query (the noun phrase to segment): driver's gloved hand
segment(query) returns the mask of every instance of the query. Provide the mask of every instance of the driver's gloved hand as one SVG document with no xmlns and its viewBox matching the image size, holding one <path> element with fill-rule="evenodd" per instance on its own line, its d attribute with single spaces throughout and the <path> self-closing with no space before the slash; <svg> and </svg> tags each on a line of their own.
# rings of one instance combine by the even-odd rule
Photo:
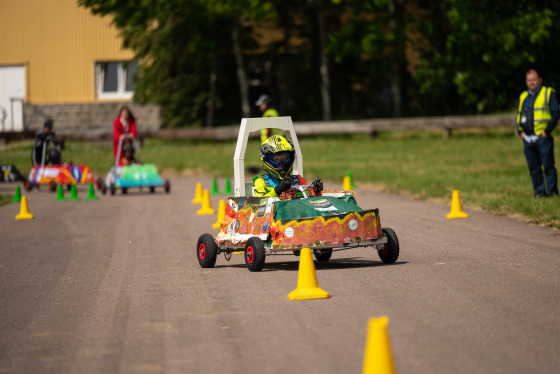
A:
<svg viewBox="0 0 560 374">
<path fill-rule="evenodd" d="M 292 189 L 288 189 L 284 194 L 284 198 L 287 199 L 295 199 L 297 197 L 296 192 L 296 190 Z"/>
<path fill-rule="evenodd" d="M 314 182 L 313 190 L 316 194 L 321 192 L 323 189 L 323 183 L 321 179 L 317 176 L 315 181 Z"/>
<path fill-rule="evenodd" d="M 275 193 L 279 196 L 282 192 L 289 190 L 291 187 L 291 180 L 290 176 L 286 176 L 281 182 L 281 183 L 274 188 Z"/>
</svg>

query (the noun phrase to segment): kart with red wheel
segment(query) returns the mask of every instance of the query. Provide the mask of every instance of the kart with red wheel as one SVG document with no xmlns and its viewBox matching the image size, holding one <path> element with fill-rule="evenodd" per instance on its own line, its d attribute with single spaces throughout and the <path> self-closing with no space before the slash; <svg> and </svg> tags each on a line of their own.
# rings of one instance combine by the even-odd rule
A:
<svg viewBox="0 0 560 374">
<path fill-rule="evenodd" d="M 56 191 L 58 185 L 65 185 L 69 189 L 71 185 L 80 184 L 90 184 L 88 183 L 98 184 L 89 166 L 83 164 L 61 163 L 61 151 L 59 147 L 53 147 L 47 151 L 48 144 L 46 142 L 43 146 L 41 163 L 32 166 L 28 178 L 24 183 L 26 190 L 30 191 L 34 187 L 39 188 L 40 185 L 45 185 L 49 187 L 50 191 Z"/>
<path fill-rule="evenodd" d="M 249 133 L 265 128 L 273 128 L 285 131 L 289 140 L 294 144 L 296 158 L 294 164 L 293 175 L 303 175 L 302 156 L 290 116 L 242 119 L 234 159 L 235 196 L 228 199 L 224 216 L 216 238 L 207 233 L 200 236 L 197 243 L 197 255 L 201 268 L 214 268 L 218 254 L 222 253 L 229 262 L 233 253 L 243 253 L 248 270 L 252 272 L 261 271 L 265 265 L 266 257 L 270 255 L 293 254 L 298 255 L 301 248 L 311 248 L 317 261 L 329 261 L 334 251 L 346 250 L 359 247 L 370 247 L 375 251 L 383 263 L 391 264 L 397 261 L 400 249 L 398 238 L 394 230 L 388 227 L 382 227 L 378 209 L 363 209 L 357 206 L 354 192 L 324 188 L 320 197 L 305 192 L 313 189 L 315 181 L 308 185 L 296 186 L 276 197 L 253 197 L 252 183 L 245 183 L 243 162 Z"/>
</svg>

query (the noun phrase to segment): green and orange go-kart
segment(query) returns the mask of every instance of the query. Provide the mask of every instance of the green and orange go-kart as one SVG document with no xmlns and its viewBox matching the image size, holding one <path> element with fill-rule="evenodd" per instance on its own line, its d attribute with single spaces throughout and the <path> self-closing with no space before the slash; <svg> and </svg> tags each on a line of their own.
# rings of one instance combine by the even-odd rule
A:
<svg viewBox="0 0 560 374">
<path fill-rule="evenodd" d="M 243 118 L 240 128 L 234 159 L 235 196 L 228 199 L 224 216 L 217 237 L 207 233 L 200 236 L 197 243 L 197 254 L 200 266 L 204 268 L 214 268 L 218 254 L 224 253 L 226 260 L 230 260 L 233 252 L 243 252 L 247 268 L 253 272 L 262 270 L 268 255 L 293 253 L 299 256 L 299 251 L 306 247 L 312 250 L 317 261 L 328 261 L 334 251 L 360 247 L 371 247 L 376 249 L 381 260 L 385 263 L 394 263 L 399 257 L 399 243 L 396 233 L 389 227 L 382 228 L 378 209 L 362 210 L 356 203 L 354 193 L 347 191 L 338 191 L 326 188 L 322 192 L 322 196 L 309 197 L 304 193 L 299 193 L 300 198 L 284 199 L 283 194 L 279 197 L 252 197 L 252 185 L 244 181 L 244 158 L 249 134 L 265 128 L 282 129 L 295 148 L 295 157 L 293 175 L 303 175 L 302 156 L 295 132 L 291 117 Z M 302 192 L 314 186 L 312 185 L 292 187 Z"/>
</svg>

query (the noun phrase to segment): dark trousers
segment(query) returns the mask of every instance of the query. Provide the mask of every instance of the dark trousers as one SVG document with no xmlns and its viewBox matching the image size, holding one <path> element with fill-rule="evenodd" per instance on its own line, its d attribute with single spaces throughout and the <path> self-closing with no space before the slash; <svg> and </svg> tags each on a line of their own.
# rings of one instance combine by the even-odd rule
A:
<svg viewBox="0 0 560 374">
<path fill-rule="evenodd" d="M 543 138 L 539 136 L 535 143 L 528 143 L 524 140 L 524 152 L 529 169 L 533 185 L 534 192 L 536 196 L 550 196 L 559 194 L 557 182 L 557 171 L 555 167 L 554 152 L 554 143 L 552 137 Z"/>
</svg>

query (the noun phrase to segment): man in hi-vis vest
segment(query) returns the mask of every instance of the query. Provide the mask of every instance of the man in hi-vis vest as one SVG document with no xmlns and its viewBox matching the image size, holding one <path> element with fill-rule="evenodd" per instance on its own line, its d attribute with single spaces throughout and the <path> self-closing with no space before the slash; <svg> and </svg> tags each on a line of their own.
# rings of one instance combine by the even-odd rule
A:
<svg viewBox="0 0 560 374">
<path fill-rule="evenodd" d="M 517 117 L 517 132 L 523 140 L 524 150 L 532 181 L 535 196 L 558 196 L 557 174 L 554 157 L 553 131 L 556 127 L 560 115 L 557 97 L 554 89 L 542 86 L 542 78 L 536 70 L 532 69 L 526 73 L 526 82 L 528 89 L 521 94 Z"/>
<path fill-rule="evenodd" d="M 263 114 L 263 117 L 279 117 L 279 114 L 276 109 L 273 108 L 271 104 L 271 97 L 263 93 L 254 104 L 260 109 Z M 266 128 L 261 130 L 261 144 L 270 137 L 274 135 L 282 135 L 282 131 L 276 129 Z"/>
</svg>

